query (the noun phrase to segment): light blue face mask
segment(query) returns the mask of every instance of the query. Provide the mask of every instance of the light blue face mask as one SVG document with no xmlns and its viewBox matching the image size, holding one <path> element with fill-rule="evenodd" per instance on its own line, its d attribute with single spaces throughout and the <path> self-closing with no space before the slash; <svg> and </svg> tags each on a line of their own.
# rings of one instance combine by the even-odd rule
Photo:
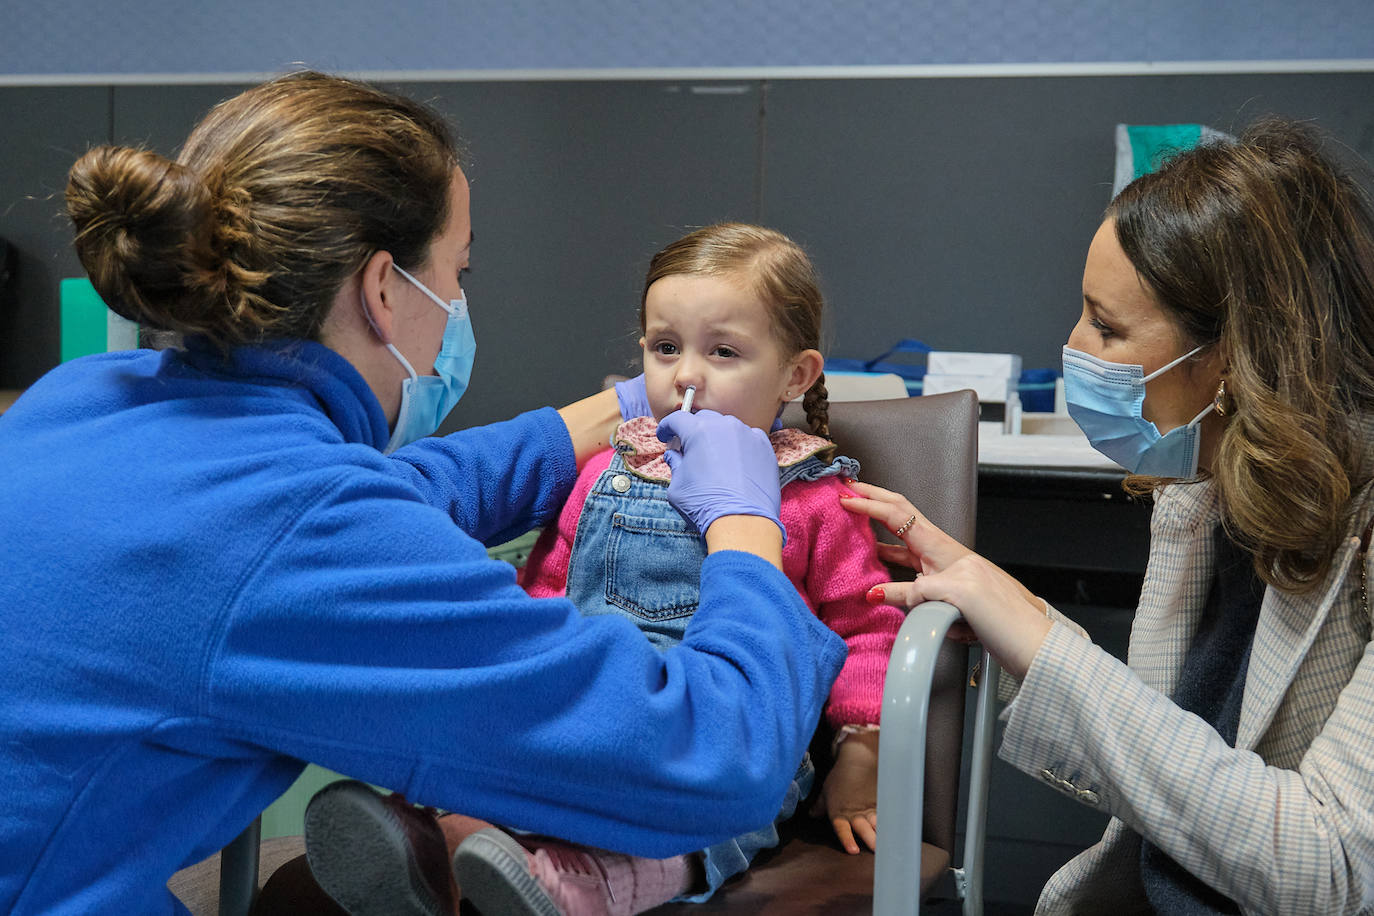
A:
<svg viewBox="0 0 1374 916">
<path fill-rule="evenodd" d="M 1066 346 L 1062 349 L 1065 395 L 1068 411 L 1095 449 L 1134 473 L 1171 478 L 1193 478 L 1197 472 L 1200 420 L 1214 408 L 1208 405 L 1190 422 L 1161 435 L 1157 427 L 1141 415 L 1147 383 L 1185 360 L 1203 348 L 1198 347 L 1145 377 L 1142 366 L 1109 362 Z"/>
<path fill-rule="evenodd" d="M 476 348 L 466 297 L 446 303 L 408 272 L 393 263 L 397 271 L 449 314 L 440 349 L 434 362 L 435 375 L 420 376 L 394 345 L 387 343 L 387 348 L 404 367 L 409 377 L 403 381 L 400 407 L 390 440 L 383 451 L 388 454 L 402 446 L 434 433 L 465 392 L 469 382 Z"/>
</svg>

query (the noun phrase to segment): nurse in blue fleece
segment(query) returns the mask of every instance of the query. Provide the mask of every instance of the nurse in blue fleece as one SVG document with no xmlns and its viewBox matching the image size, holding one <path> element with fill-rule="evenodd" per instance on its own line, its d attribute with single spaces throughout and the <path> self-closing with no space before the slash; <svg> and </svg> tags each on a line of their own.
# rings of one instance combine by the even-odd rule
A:
<svg viewBox="0 0 1374 916">
<path fill-rule="evenodd" d="M 583 618 L 567 600 L 531 600 L 484 548 L 552 519 L 574 480 L 578 463 L 604 442 L 620 414 L 612 393 L 440 438 L 429 437 L 465 387 L 474 342 L 460 279 L 472 247 L 467 184 L 443 122 L 423 106 L 352 81 L 304 72 L 268 82 L 218 106 L 195 128 L 176 162 L 146 151 L 98 147 L 74 164 L 66 196 L 81 260 L 107 304 L 140 324 L 184 333 L 184 348 L 88 356 L 50 371 L 0 418 L 0 524 L 7 574 L 0 578 L 0 786 L 0 913 L 185 912 L 164 885 L 172 873 L 228 843 L 312 761 L 423 802 L 635 855 L 664 856 L 700 848 L 772 817 L 811 734 L 845 648 L 808 610 L 780 570 L 777 472 L 768 440 L 732 418 L 704 412 L 664 420 L 682 444 L 671 497 L 705 535 L 702 604 L 680 647 L 661 653 L 620 617 Z"/>
</svg>

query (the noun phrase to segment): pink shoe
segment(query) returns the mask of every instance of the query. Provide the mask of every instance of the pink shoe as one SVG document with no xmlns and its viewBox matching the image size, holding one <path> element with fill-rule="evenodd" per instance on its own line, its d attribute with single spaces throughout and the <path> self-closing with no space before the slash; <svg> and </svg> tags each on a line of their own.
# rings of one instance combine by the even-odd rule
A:
<svg viewBox="0 0 1374 916">
<path fill-rule="evenodd" d="M 458 847 L 453 859 L 453 869 L 465 899 L 489 916 L 628 916 L 647 911 L 684 893 L 692 877 L 688 858 L 647 859 L 574 844 L 543 836 L 511 835 L 497 829 L 483 829 L 472 834 Z"/>
<path fill-rule="evenodd" d="M 454 854 L 453 869 L 464 898 L 484 914 L 511 916 L 611 916 L 614 903 L 604 870 L 594 856 L 578 846 L 542 837 L 514 837 L 495 828 L 480 830 L 467 838 Z"/>
</svg>

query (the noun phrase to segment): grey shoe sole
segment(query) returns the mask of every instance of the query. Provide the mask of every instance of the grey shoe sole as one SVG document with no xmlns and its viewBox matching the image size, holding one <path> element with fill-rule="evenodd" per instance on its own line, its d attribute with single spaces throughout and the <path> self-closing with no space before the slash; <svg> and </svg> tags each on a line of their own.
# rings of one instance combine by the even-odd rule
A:
<svg viewBox="0 0 1374 916">
<path fill-rule="evenodd" d="M 374 790 L 357 781 L 342 781 L 328 785 L 312 798 L 303 817 L 307 860 L 320 887 L 352 916 L 451 916 L 424 883 L 403 829 Z"/>
<path fill-rule="evenodd" d="M 477 909 L 483 916 L 561 916 L 560 910 L 529 871 L 526 852 L 516 840 L 498 829 L 486 828 L 471 834 L 456 850 L 453 859 L 453 869 L 464 899 Z"/>
</svg>

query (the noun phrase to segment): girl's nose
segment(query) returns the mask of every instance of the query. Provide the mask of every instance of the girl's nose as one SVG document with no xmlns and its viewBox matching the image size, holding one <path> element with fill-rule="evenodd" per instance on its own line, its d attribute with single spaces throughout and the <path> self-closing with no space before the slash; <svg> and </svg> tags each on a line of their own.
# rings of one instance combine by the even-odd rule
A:
<svg viewBox="0 0 1374 916">
<path fill-rule="evenodd" d="M 700 392 L 700 385 L 699 381 L 695 381 L 679 376 L 676 381 L 675 390 L 680 403 L 684 402 L 689 387 L 694 392 L 694 396 Z"/>
<path fill-rule="evenodd" d="M 700 366 L 695 360 L 685 359 L 680 362 L 674 377 L 675 390 L 680 397 L 688 387 L 695 387 L 700 389 L 703 381 L 703 374 L 700 370 Z"/>
</svg>

